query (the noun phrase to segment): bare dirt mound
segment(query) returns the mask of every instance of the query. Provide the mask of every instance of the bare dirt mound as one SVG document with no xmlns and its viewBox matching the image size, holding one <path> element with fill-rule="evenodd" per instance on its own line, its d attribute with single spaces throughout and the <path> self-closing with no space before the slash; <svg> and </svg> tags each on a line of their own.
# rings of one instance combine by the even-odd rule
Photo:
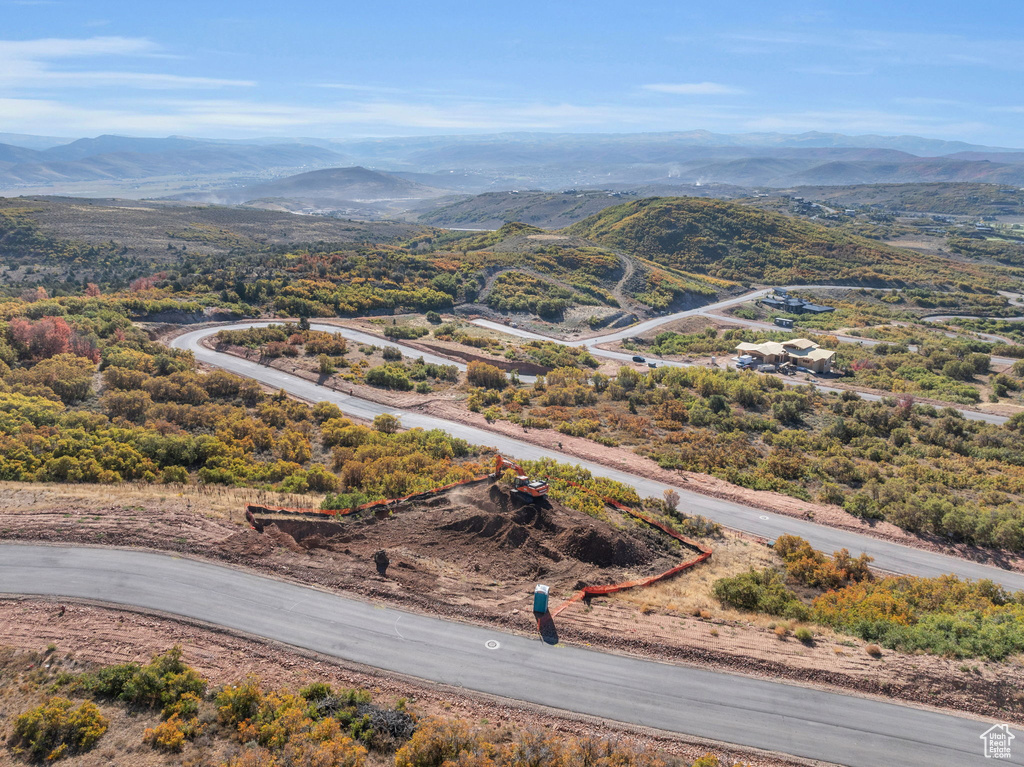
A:
<svg viewBox="0 0 1024 767">
<path fill-rule="evenodd" d="M 277 544 L 290 548 L 339 552 L 360 558 L 369 557 L 377 550 L 387 550 L 400 567 L 445 573 L 456 570 L 469 571 L 504 581 L 544 578 L 552 582 L 608 583 L 639 572 L 655 572 L 670 565 L 676 555 L 670 543 L 656 540 L 630 524 L 622 529 L 552 502 L 524 503 L 517 495 L 498 485 L 484 484 L 458 489 L 422 502 L 403 505 L 390 514 L 335 521 L 317 521 L 276 516 L 260 518 Z"/>
</svg>

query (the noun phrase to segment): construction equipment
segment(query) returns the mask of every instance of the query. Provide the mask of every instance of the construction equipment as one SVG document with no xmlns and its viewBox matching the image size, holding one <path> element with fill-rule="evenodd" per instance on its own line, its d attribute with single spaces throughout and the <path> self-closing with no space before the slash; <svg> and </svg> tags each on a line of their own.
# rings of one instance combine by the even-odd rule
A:
<svg viewBox="0 0 1024 767">
<path fill-rule="evenodd" d="M 506 468 L 514 471 L 516 475 L 513 485 L 514 490 L 530 502 L 535 502 L 548 494 L 549 488 L 548 483 L 541 480 L 531 480 L 517 463 L 504 459 L 501 455 L 496 455 L 494 477 L 499 479 Z"/>
</svg>

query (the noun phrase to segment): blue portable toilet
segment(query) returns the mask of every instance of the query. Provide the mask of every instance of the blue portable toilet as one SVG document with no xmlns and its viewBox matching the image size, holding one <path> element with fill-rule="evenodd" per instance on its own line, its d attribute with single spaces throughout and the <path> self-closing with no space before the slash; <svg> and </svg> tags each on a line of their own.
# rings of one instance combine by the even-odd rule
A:
<svg viewBox="0 0 1024 767">
<path fill-rule="evenodd" d="M 534 613 L 544 613 L 548 612 L 549 588 L 547 585 L 538 584 L 535 588 L 534 596 L 533 609 Z"/>
</svg>

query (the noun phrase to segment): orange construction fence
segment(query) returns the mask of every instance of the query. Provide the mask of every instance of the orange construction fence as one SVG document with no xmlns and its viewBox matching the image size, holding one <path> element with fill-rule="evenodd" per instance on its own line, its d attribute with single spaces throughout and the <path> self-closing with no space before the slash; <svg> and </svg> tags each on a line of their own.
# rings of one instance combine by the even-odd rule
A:
<svg viewBox="0 0 1024 767">
<path fill-rule="evenodd" d="M 688 539 L 666 525 L 609 497 L 601 497 L 604 502 L 664 532 L 688 548 L 698 552 L 697 556 L 685 561 L 662 573 L 635 580 L 613 584 L 586 587 L 576 593 L 550 614 L 554 618 L 573 603 L 595 596 L 605 595 L 630 589 L 648 586 L 673 576 L 705 561 L 712 556 L 712 550 Z M 398 498 L 378 500 L 347 509 L 335 510 L 306 509 L 282 507 L 272 507 L 249 503 L 246 507 L 246 519 L 256 528 L 254 513 L 275 513 L 324 516 L 346 516 L 377 507 L 385 508 L 407 501 L 421 499 L 464 485 L 473 484 L 492 479 L 492 475 L 487 474 Z M 573 482 L 567 483 L 585 491 L 583 486 Z"/>
<path fill-rule="evenodd" d="M 669 527 L 652 518 L 608 497 L 602 497 L 604 501 L 615 508 L 636 518 L 664 532 L 699 554 L 693 558 L 683 562 L 670 569 L 659 574 L 640 579 L 608 585 L 586 587 L 576 593 L 550 614 L 555 617 L 574 603 L 595 596 L 610 594 L 633 588 L 644 587 L 671 577 L 709 559 L 712 555 L 712 550 L 688 539 Z M 587 489 L 575 482 L 570 484 L 581 489 Z"/>
<path fill-rule="evenodd" d="M 336 510 L 330 509 L 320 509 L 277 507 L 272 507 L 255 504 L 247 504 L 246 509 L 247 515 L 258 513 L 276 513 L 325 516 L 345 516 L 377 507 L 386 507 L 412 500 L 424 499 L 436 494 L 464 485 L 479 483 L 491 478 L 491 475 L 481 475 L 444 486 L 398 498 L 376 500 L 354 507 Z"/>
</svg>

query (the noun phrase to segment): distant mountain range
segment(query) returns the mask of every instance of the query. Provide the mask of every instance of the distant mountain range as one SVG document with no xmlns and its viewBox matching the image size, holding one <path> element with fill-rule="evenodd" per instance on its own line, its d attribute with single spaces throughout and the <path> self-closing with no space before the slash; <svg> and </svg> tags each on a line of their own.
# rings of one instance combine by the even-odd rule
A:
<svg viewBox="0 0 1024 767">
<path fill-rule="evenodd" d="M 345 164 L 347 159 L 343 154 L 322 147 L 291 143 L 271 145 L 230 144 L 192 139 L 174 138 L 161 139 L 101 136 L 93 139 L 83 139 L 41 150 L 4 144 L 0 144 L 0 188 L 21 185 L 59 184 L 78 181 L 143 179 L 149 177 L 248 173 L 258 176 L 270 169 L 289 170 Z"/>
<path fill-rule="evenodd" d="M 928 182 L 980 182 L 1024 187 L 1024 150 L 984 146 L 910 136 L 847 135 L 815 132 L 792 135 L 773 133 L 727 134 L 692 131 L 642 134 L 557 134 L 521 133 L 352 140 L 296 139 L 215 140 L 174 136 L 166 138 L 104 136 L 74 140 L 2 134 L 10 143 L 0 142 L 0 189 L 10 194 L 78 192 L 74 184 L 97 182 L 105 195 L 144 196 L 189 194 L 196 199 L 246 201 L 267 198 L 301 200 L 313 207 L 330 207 L 344 201 L 425 199 L 437 196 L 439 189 L 473 192 L 525 189 L 609 188 L 719 183 L 752 187 Z M 338 169 L 339 173 L 291 180 L 286 177 L 320 169 Z M 385 180 L 364 175 L 373 172 L 391 173 Z"/>
</svg>

